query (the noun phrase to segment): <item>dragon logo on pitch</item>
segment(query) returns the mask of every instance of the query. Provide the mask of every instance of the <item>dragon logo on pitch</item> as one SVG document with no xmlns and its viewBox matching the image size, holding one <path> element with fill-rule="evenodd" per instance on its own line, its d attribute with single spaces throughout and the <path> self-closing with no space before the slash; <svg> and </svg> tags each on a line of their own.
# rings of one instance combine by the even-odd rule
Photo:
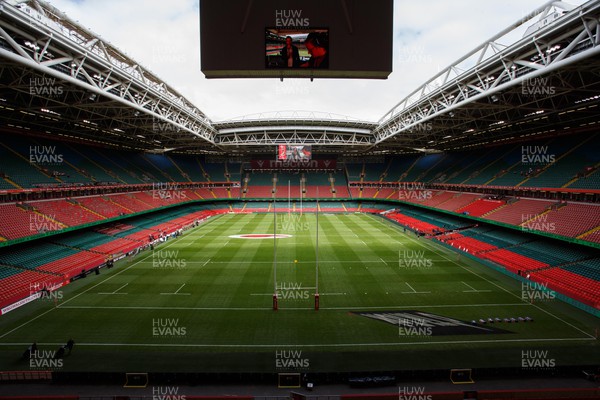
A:
<svg viewBox="0 0 600 400">
<path fill-rule="evenodd" d="M 404 386 L 406 387 L 398 387 L 398 393 L 399 395 L 398 400 L 432 400 L 432 395 L 425 394 L 425 386 L 416 386 L 410 387 Z"/>
<path fill-rule="evenodd" d="M 433 335 L 433 327 L 428 321 L 423 318 L 399 318 L 398 322 L 399 332 L 399 336 L 406 337 L 429 337 Z"/>
<path fill-rule="evenodd" d="M 280 371 L 291 370 L 295 371 L 302 370 L 307 370 L 310 366 L 310 362 L 309 358 L 305 357 L 302 350 L 277 350 L 275 353 L 275 365 L 276 369 Z"/>
<path fill-rule="evenodd" d="M 404 269 L 431 269 L 433 266 L 433 261 L 425 256 L 425 250 L 399 250 L 399 268 Z"/>
</svg>

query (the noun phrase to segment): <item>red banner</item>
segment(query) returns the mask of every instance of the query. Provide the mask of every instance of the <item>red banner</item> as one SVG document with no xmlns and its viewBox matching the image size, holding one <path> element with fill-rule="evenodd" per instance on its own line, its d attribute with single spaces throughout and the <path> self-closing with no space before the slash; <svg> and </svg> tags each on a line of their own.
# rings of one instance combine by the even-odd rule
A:
<svg viewBox="0 0 600 400">
<path fill-rule="evenodd" d="M 297 161 L 289 160 L 251 160 L 251 169 L 262 170 L 300 170 L 298 169 L 307 170 L 335 170 L 337 165 L 336 160 L 316 160 L 301 160 Z"/>
<path fill-rule="evenodd" d="M 279 145 L 278 152 L 278 160 L 286 160 L 287 158 L 287 146 L 285 145 Z"/>
</svg>

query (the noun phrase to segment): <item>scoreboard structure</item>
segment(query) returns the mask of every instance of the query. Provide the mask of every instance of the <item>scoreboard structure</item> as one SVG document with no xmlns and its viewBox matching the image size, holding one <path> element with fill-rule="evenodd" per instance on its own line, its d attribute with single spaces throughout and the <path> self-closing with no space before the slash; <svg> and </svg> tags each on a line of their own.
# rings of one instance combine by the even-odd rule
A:
<svg viewBox="0 0 600 400">
<path fill-rule="evenodd" d="M 342 78 L 386 79 L 392 71 L 393 51 L 393 0 L 200 0 L 200 19 L 201 69 L 206 78 Z"/>
</svg>

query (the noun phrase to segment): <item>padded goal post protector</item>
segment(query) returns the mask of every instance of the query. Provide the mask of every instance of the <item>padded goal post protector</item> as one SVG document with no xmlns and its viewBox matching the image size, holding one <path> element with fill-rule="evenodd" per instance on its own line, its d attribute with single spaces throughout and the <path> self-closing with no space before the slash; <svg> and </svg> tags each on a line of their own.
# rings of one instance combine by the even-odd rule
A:
<svg viewBox="0 0 600 400">
<path fill-rule="evenodd" d="M 148 384 L 148 373 L 126 373 L 124 388 L 146 388 Z"/>
<path fill-rule="evenodd" d="M 452 383 L 455 384 L 471 384 L 475 382 L 472 378 L 472 370 L 470 369 L 451 369 L 450 372 L 450 378 Z"/>
</svg>

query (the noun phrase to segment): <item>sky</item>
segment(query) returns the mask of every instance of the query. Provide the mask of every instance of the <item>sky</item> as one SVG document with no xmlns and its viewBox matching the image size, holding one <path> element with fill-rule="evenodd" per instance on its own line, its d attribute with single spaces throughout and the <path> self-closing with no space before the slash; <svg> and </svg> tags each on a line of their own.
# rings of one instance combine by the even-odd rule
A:
<svg viewBox="0 0 600 400">
<path fill-rule="evenodd" d="M 138 62 L 180 93 L 215 122 L 256 114 L 268 115 L 273 112 L 310 111 L 368 121 L 377 121 L 400 101 L 439 72 L 498 33 L 544 4 L 543 0 L 394 0 L 393 71 L 387 80 L 329 79 L 286 79 L 282 82 L 278 79 L 205 79 L 200 67 L 199 0 L 50 0 L 51 4 Z M 518 39 L 522 33 L 517 33 L 504 39 L 508 42 Z M 569 4 L 580 5 L 584 0 L 568 0 Z"/>
</svg>

